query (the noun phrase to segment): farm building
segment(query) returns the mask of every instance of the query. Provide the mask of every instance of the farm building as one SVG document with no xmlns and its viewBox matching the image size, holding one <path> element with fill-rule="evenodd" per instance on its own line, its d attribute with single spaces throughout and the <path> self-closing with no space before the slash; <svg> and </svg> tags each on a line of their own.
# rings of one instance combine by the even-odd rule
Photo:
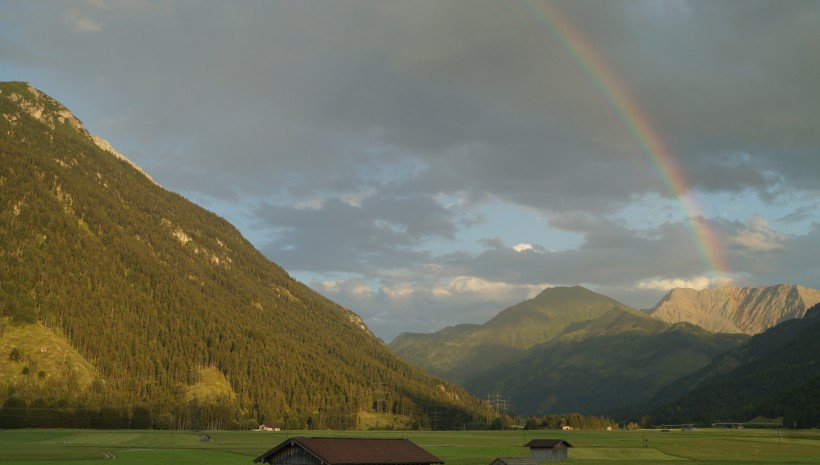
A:
<svg viewBox="0 0 820 465">
<path fill-rule="evenodd" d="M 442 460 L 408 440 L 402 439 L 321 438 L 296 437 L 287 440 L 255 459 L 255 463 L 265 463 L 275 465 L 420 465 L 443 464 Z"/>
<path fill-rule="evenodd" d="M 524 445 L 530 448 L 530 458 L 537 462 L 562 462 L 568 460 L 568 448 L 574 447 L 569 443 L 560 439 L 535 439 Z"/>
<path fill-rule="evenodd" d="M 499 457 L 494 460 L 490 465 L 538 465 L 538 463 L 529 457 Z"/>
</svg>

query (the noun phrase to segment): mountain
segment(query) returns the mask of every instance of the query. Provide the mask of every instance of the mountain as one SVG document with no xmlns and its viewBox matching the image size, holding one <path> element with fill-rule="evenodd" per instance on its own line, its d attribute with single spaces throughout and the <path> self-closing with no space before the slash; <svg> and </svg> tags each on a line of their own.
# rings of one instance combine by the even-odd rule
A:
<svg viewBox="0 0 820 465">
<path fill-rule="evenodd" d="M 684 323 L 672 325 L 652 319 L 644 314 L 613 308 L 607 315 L 575 326 L 549 342 L 532 347 L 521 358 L 477 375 L 465 381 L 464 386 L 472 393 L 502 393 L 510 398 L 515 411 L 528 412 L 540 415 L 557 412 L 578 412 L 584 414 L 603 414 L 643 403 L 662 388 L 682 377 L 709 364 L 717 356 L 747 339 L 744 335 L 713 334 L 695 326 Z"/>
<path fill-rule="evenodd" d="M 816 408 L 820 403 L 820 304 L 814 306 L 801 318 L 789 320 L 753 337 L 743 345 L 717 358 L 709 365 L 681 379 L 658 393 L 650 403 L 663 406 L 656 409 L 652 416 L 659 423 L 710 423 L 714 421 L 748 421 L 759 416 L 784 419 L 784 425 L 804 428 L 820 426 L 820 411 Z"/>
<path fill-rule="evenodd" d="M 91 135 L 67 108 L 25 82 L 0 83 L 0 352 L 0 427 L 31 426 L 206 428 L 244 428 L 261 423 L 290 429 L 425 426 L 443 428 L 487 417 L 489 409 L 464 391 L 400 360 L 370 332 L 357 315 L 317 294 L 260 254 L 230 223 L 161 187 L 102 140 Z"/>
<path fill-rule="evenodd" d="M 744 333 L 750 335 L 757 334 L 786 320 L 803 317 L 807 309 L 820 302 L 820 291 L 796 285 L 779 284 L 774 286 L 741 288 L 728 286 L 721 286 L 702 290 L 686 289 L 675 289 L 665 296 L 650 312 L 652 316 L 666 322 L 688 322 L 702 327 L 713 332 Z"/>
<path fill-rule="evenodd" d="M 463 384 L 469 391 L 477 395 L 499 394 L 510 399 L 513 410 L 520 413 L 541 414 L 572 411 L 587 414 L 597 414 L 643 402 L 665 386 L 684 376 L 709 364 L 714 357 L 729 349 L 736 347 L 749 337 L 742 335 L 714 334 L 692 325 L 666 323 L 610 298 L 577 286 L 549 288 L 534 298 L 506 309 L 483 325 L 464 325 L 447 328 L 431 335 L 402 334 L 389 345 L 397 354 L 451 381 Z"/>
<path fill-rule="evenodd" d="M 432 334 L 402 333 L 390 343 L 390 348 L 402 358 L 455 383 L 460 383 L 475 375 L 518 358 L 528 349 L 538 344 L 552 340 L 572 326 L 595 320 L 615 308 L 630 312 L 638 311 L 607 297 L 579 286 L 548 288 L 532 299 L 520 303 L 504 310 L 482 325 L 460 325 L 446 328 Z"/>
</svg>

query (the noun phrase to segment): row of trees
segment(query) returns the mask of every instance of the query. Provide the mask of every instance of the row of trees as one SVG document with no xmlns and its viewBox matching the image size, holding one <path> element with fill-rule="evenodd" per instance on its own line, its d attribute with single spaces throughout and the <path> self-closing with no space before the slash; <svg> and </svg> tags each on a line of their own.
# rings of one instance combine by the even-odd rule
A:
<svg viewBox="0 0 820 465">
<path fill-rule="evenodd" d="M 565 414 L 551 414 L 538 417 L 534 416 L 527 418 L 524 428 L 529 430 L 546 429 L 554 430 L 569 427 L 573 429 L 590 430 L 604 430 L 617 427 L 617 423 L 609 418 L 598 416 L 585 416 L 578 413 L 567 413 Z"/>
<path fill-rule="evenodd" d="M 156 415 L 149 406 L 117 407 L 104 407 L 96 408 L 68 406 L 63 400 L 51 401 L 39 398 L 29 403 L 18 397 L 9 397 L 0 409 L 0 428 L 59 428 L 128 429 L 171 429 L 194 430 L 217 429 L 254 429 L 259 425 L 250 419 L 240 423 L 228 405 L 213 402 L 201 403 L 196 399 L 189 401 L 172 412 Z"/>
</svg>

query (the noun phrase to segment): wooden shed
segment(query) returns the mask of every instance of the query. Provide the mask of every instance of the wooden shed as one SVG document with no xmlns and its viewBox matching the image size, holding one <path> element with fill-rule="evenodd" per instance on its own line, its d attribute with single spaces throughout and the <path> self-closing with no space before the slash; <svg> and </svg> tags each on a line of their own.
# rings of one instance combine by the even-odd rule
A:
<svg viewBox="0 0 820 465">
<path fill-rule="evenodd" d="M 490 465 L 538 465 L 538 463 L 529 457 L 499 457 L 494 460 Z"/>
<path fill-rule="evenodd" d="M 568 448 L 574 447 L 570 443 L 561 439 L 535 439 L 524 445 L 530 448 L 530 458 L 537 462 L 562 462 L 568 460 Z"/>
<path fill-rule="evenodd" d="M 296 437 L 287 440 L 252 461 L 276 465 L 420 465 L 443 464 L 443 461 L 410 441 L 405 439 L 318 438 Z"/>
</svg>

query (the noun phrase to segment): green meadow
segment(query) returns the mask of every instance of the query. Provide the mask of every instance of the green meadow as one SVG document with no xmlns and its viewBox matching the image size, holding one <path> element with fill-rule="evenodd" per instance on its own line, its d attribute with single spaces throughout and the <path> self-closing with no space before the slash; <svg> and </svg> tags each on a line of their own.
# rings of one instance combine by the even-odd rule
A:
<svg viewBox="0 0 820 465">
<path fill-rule="evenodd" d="M 741 464 L 820 463 L 820 431 L 701 429 L 692 432 L 648 430 L 628 431 L 480 431 L 458 432 L 362 432 L 300 431 L 279 432 L 235 431 L 209 431 L 211 442 L 200 442 L 200 432 L 140 430 L 0 430 L 0 465 L 53 465 L 56 461 L 63 465 L 74 465 L 106 462 L 119 465 L 211 465 L 250 465 L 253 459 L 290 436 L 333 436 L 407 438 L 439 457 L 449 465 L 488 465 L 497 457 L 526 456 L 529 451 L 522 444 L 537 438 L 562 438 L 574 446 L 569 452 L 570 462 L 577 464 L 669 464 L 674 461 L 702 464 Z"/>
</svg>

